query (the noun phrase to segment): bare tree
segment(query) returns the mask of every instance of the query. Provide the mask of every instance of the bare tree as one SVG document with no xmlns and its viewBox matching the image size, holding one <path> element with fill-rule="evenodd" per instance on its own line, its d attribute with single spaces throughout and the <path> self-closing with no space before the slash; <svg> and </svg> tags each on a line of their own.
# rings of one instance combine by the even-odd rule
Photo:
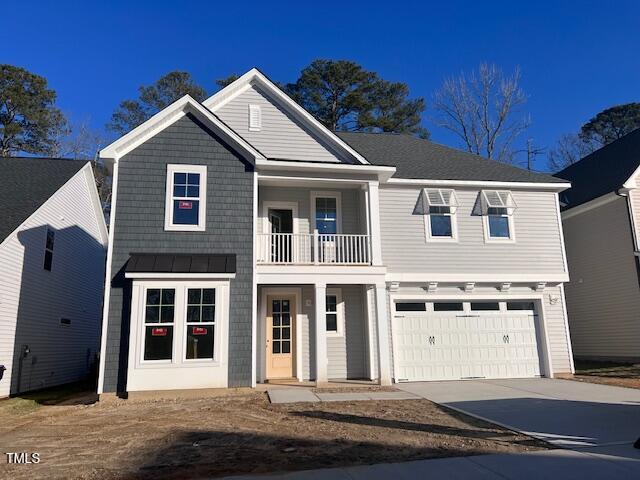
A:
<svg viewBox="0 0 640 480">
<path fill-rule="evenodd" d="M 445 79 L 441 88 L 434 96 L 434 109 L 439 113 L 434 123 L 456 134 L 463 142 L 469 152 L 505 162 L 514 162 L 513 141 L 531 124 L 527 115 L 520 115 L 518 110 L 528 99 L 520 87 L 520 72 L 517 67 L 511 76 L 505 76 L 496 65 L 483 63 L 474 71 L 467 75 L 463 73 L 456 78 Z"/>
<path fill-rule="evenodd" d="M 91 161 L 96 181 L 97 189 L 104 206 L 109 205 L 111 198 L 111 178 L 105 165 L 98 157 L 98 151 L 109 143 L 108 139 L 101 133 L 92 129 L 89 125 L 88 121 L 71 122 L 63 137 L 59 138 L 58 145 L 59 145 L 57 155 L 63 158 L 70 158 Z"/>
<path fill-rule="evenodd" d="M 597 149 L 597 145 L 592 141 L 588 141 L 577 134 L 563 134 L 559 139 L 555 147 L 549 151 L 548 158 L 548 163 L 549 169 L 553 172 L 557 172 L 577 162 L 583 157 L 588 155 Z"/>
</svg>

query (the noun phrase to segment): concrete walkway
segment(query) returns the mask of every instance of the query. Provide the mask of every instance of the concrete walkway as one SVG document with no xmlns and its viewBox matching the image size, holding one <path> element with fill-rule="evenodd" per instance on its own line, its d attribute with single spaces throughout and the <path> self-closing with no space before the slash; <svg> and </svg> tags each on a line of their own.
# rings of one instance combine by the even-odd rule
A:
<svg viewBox="0 0 640 480">
<path fill-rule="evenodd" d="M 314 392 L 313 388 L 296 387 L 277 386 L 267 388 L 267 392 L 271 403 L 277 404 L 286 403 L 311 402 L 363 401 L 380 400 L 397 400 L 420 399 L 420 396 L 410 392 L 400 391 L 370 391 L 362 388 L 362 391 L 338 392 L 325 393 L 321 392 Z"/>
<path fill-rule="evenodd" d="M 406 480 L 414 479 L 455 480 L 469 479 L 492 480 L 533 480 L 557 478 L 564 480 L 598 480 L 602 479 L 623 480 L 640 478 L 640 461 L 631 459 L 620 460 L 603 454 L 596 454 L 566 450 L 550 450 L 514 455 L 487 455 L 426 460 L 391 464 L 370 465 L 331 469 L 313 470 L 271 475 L 228 477 L 233 479 L 326 480 L 381 480 L 385 479 Z"/>
</svg>

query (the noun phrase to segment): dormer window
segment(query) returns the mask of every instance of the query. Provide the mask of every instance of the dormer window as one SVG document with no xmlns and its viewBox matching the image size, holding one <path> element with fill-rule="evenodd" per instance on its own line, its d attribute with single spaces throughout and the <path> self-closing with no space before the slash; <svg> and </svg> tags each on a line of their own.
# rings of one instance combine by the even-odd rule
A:
<svg viewBox="0 0 640 480">
<path fill-rule="evenodd" d="M 424 189 L 423 193 L 425 201 L 425 228 L 427 236 L 427 240 L 456 240 L 457 236 L 457 228 L 455 218 L 455 214 L 458 206 L 458 202 L 454 190 L 448 189 Z"/>
<path fill-rule="evenodd" d="M 261 108 L 259 105 L 249 104 L 249 131 L 260 131 L 262 126 L 262 121 Z"/>
<path fill-rule="evenodd" d="M 207 175 L 206 166 L 200 165 L 173 165 L 167 165 L 167 179 L 165 213 L 165 230 L 174 231 L 204 231 L 206 218 L 206 179 Z"/>
<path fill-rule="evenodd" d="M 484 224 L 485 236 L 485 241 L 514 241 L 515 237 L 513 221 L 513 215 L 517 206 L 510 191 L 485 190 L 481 191 L 481 205 Z"/>
</svg>

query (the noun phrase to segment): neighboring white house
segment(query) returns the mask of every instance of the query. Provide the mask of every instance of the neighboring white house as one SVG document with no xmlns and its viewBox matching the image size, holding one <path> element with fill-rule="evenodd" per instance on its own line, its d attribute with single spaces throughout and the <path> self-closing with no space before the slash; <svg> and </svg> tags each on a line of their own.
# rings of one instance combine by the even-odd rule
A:
<svg viewBox="0 0 640 480">
<path fill-rule="evenodd" d="M 562 216 L 571 282 L 566 286 L 567 304 L 575 358 L 594 360 L 640 361 L 640 248 L 638 242 L 640 235 L 640 128 L 585 157 L 576 163 L 557 173 L 558 177 L 571 181 L 573 187 L 562 194 L 563 208 Z"/>
<path fill-rule="evenodd" d="M 408 381 L 551 376 L 574 371 L 562 286 L 568 280 L 558 196 L 570 184 L 557 178 L 521 169 L 407 135 L 331 132 L 255 68 L 201 104 L 187 95 L 100 152 L 101 157 L 114 168 L 114 180 L 99 386 L 99 394 L 143 390 L 252 386 L 259 382 L 285 378 L 298 380 L 369 379 L 385 384 Z"/>
<path fill-rule="evenodd" d="M 0 381 L 0 398 L 82 379 L 88 374 L 98 352 L 107 232 L 90 163 L 61 159 L 0 157 L 0 362 L 2 373 Z"/>
</svg>

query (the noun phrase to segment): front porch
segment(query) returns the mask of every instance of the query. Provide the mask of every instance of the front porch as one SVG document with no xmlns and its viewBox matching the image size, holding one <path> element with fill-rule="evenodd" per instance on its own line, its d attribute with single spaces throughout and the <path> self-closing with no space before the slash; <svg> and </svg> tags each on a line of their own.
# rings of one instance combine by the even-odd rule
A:
<svg viewBox="0 0 640 480">
<path fill-rule="evenodd" d="M 256 351 L 256 383 L 291 386 L 296 384 L 308 387 L 347 385 L 351 387 L 391 384 L 389 340 L 385 283 L 373 284 L 354 283 L 324 284 L 313 283 L 290 285 L 258 285 Z"/>
</svg>

